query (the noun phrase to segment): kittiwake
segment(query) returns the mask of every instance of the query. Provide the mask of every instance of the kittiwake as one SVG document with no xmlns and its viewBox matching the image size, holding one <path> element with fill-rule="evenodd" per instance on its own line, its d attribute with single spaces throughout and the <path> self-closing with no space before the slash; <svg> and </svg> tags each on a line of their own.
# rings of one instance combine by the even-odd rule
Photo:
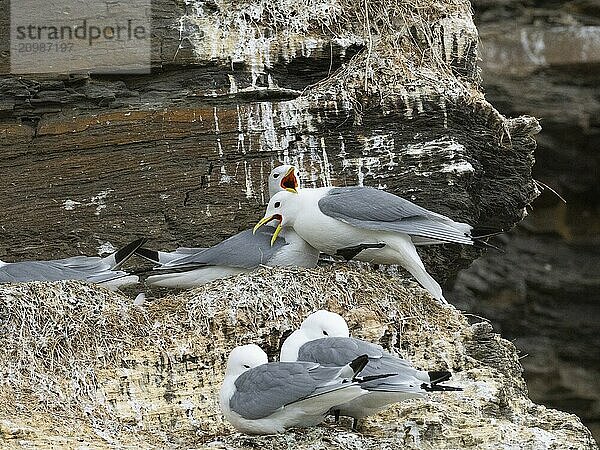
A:
<svg viewBox="0 0 600 450">
<path fill-rule="evenodd" d="M 311 268 L 317 265 L 319 252 L 296 234 L 293 229 L 288 229 L 280 234 L 281 239 L 276 239 L 270 244 L 275 228 L 266 228 L 265 232 L 253 234 L 252 230 L 245 230 L 209 248 L 180 248 L 173 252 L 161 252 L 143 248 L 138 250 L 137 254 L 160 265 L 154 268 L 161 273 L 147 277 L 146 282 L 151 285 L 175 288 L 189 288 L 201 285 L 214 280 L 252 271 L 262 265 L 274 267 L 300 267 Z M 288 165 L 282 165 L 273 169 L 268 178 L 269 196 L 282 191 L 295 193 L 298 186 L 298 180 L 295 167 Z"/>
<path fill-rule="evenodd" d="M 39 281 L 80 280 L 96 283 L 113 290 L 138 282 L 138 277 L 118 269 L 147 241 L 143 238 L 132 242 L 104 258 L 99 257 L 77 256 L 63 259 L 42 261 L 27 261 L 8 263 L 0 261 L 0 283 Z"/>
<path fill-rule="evenodd" d="M 266 354 L 255 343 L 234 348 L 229 357 L 225 377 L 220 392 L 220 402 L 222 411 L 227 419 L 237 430 L 249 434 L 267 434 L 280 433 L 291 427 L 305 427 L 317 425 L 324 420 L 326 414 L 333 406 L 350 401 L 366 393 L 356 378 L 367 362 L 367 356 L 360 356 L 342 367 L 323 367 L 313 362 L 269 362 Z"/>
<path fill-rule="evenodd" d="M 455 243 L 473 245 L 477 239 L 471 236 L 471 226 L 428 210 L 393 194 L 373 188 L 356 186 L 352 187 L 329 187 L 299 190 L 295 193 L 279 192 L 270 199 L 264 218 L 256 224 L 254 230 L 276 219 L 279 223 L 273 236 L 273 243 L 279 232 L 290 228 L 315 249 L 330 255 L 346 253 L 353 248 L 357 251 L 346 256 L 362 261 L 383 264 L 398 264 L 407 269 L 428 292 L 442 303 L 446 303 L 440 286 L 427 272 L 414 246 L 444 243 Z"/>
<path fill-rule="evenodd" d="M 389 405 L 406 399 L 422 397 L 428 392 L 437 391 L 458 391 L 463 389 L 437 384 L 452 377 L 449 371 L 423 371 L 415 369 L 410 362 L 388 353 L 379 345 L 350 337 L 346 321 L 338 314 L 320 309 L 308 316 L 302 323 L 300 328 L 292 333 L 283 343 L 280 354 L 280 361 L 305 361 L 318 363 L 323 366 L 342 366 L 360 355 L 366 354 L 370 360 L 361 373 L 361 376 L 374 377 L 375 379 L 361 386 L 370 393 L 337 406 L 331 409 L 336 415 L 340 414 L 354 418 L 353 428 L 356 428 L 358 419 L 375 414 Z M 384 378 L 377 378 L 377 375 L 391 375 Z"/>
</svg>

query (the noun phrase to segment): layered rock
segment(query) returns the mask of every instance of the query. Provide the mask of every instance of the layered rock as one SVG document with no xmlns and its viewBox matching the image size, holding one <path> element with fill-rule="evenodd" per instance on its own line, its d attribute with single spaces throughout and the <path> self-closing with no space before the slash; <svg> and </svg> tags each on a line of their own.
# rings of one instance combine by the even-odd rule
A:
<svg viewBox="0 0 600 450">
<path fill-rule="evenodd" d="M 538 193 L 530 175 L 538 123 L 528 116 L 507 120 L 483 98 L 478 83 L 478 37 L 468 1 L 362 2 L 314 0 L 307 5 L 293 2 L 223 2 L 157 1 L 153 10 L 153 71 L 151 75 L 15 77 L 1 77 L 0 167 L 2 171 L 0 207 L 13 221 L 1 231 L 0 258 L 8 260 L 65 256 L 77 251 L 88 254 L 109 250 L 135 237 L 147 234 L 155 247 L 207 246 L 257 222 L 267 196 L 264 177 L 280 160 L 298 165 L 306 186 L 367 184 L 383 188 L 458 220 L 467 221 L 488 231 L 509 228 L 521 219 L 525 208 Z M 451 278 L 480 254 L 479 250 L 450 247 L 423 250 L 428 269 L 441 281 Z"/>
<path fill-rule="evenodd" d="M 599 335 L 598 314 L 600 281 L 598 267 L 600 218 L 598 214 L 600 154 L 597 150 L 600 143 L 600 105 L 597 93 L 600 82 L 600 14 L 596 3 L 587 1 L 525 2 L 493 1 L 474 1 L 477 23 L 481 38 L 482 75 L 486 98 L 506 115 L 532 114 L 539 118 L 543 128 L 537 138 L 539 147 L 533 172 L 535 178 L 557 190 L 567 200 L 566 204 L 548 190 L 535 203 L 522 227 L 504 241 L 505 254 L 488 254 L 460 277 L 452 301 L 470 312 L 490 318 L 504 336 L 513 340 L 526 357 L 522 361 L 532 398 L 547 405 L 577 413 L 600 439 L 600 399 L 598 395 L 600 368 L 597 353 Z"/>
<path fill-rule="evenodd" d="M 178 446 L 200 448 L 311 448 L 316 441 L 325 448 L 377 448 L 386 447 L 452 449 L 460 448 L 597 449 L 590 434 L 577 417 L 533 404 L 528 398 L 515 346 L 496 335 L 487 321 L 471 325 L 455 308 L 443 308 L 418 286 L 378 272 L 355 270 L 344 265 L 310 270 L 265 270 L 216 282 L 176 296 L 166 297 L 140 308 L 121 295 L 78 282 L 36 283 L 0 286 L 0 310 L 5 318 L 0 324 L 2 386 L 0 392 L 0 437 L 3 449 L 30 445 L 38 448 L 88 446 L 99 448 L 159 448 Z M 398 404 L 363 422 L 360 434 L 351 432 L 347 421 L 335 426 L 331 422 L 309 430 L 293 430 L 278 437 L 250 437 L 236 433 L 223 419 L 218 406 L 218 389 L 224 373 L 227 355 L 234 346 L 254 341 L 274 357 L 282 341 L 310 311 L 325 307 L 346 316 L 353 335 L 381 343 L 384 347 L 409 359 L 419 368 L 452 370 L 452 384 L 465 390 L 457 393 L 438 393 Z"/>
</svg>

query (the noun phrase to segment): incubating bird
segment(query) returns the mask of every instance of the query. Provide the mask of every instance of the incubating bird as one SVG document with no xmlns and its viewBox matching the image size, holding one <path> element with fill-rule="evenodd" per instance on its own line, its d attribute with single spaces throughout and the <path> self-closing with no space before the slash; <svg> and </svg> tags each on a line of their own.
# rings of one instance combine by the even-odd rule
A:
<svg viewBox="0 0 600 450">
<path fill-rule="evenodd" d="M 260 265 L 286 267 L 292 266 L 301 267 L 316 267 L 319 253 L 294 233 L 286 233 L 271 243 L 271 238 L 276 228 L 266 226 L 264 232 L 253 234 L 252 230 L 246 230 L 231 237 L 212 247 L 195 252 L 187 255 L 179 252 L 180 257 L 174 257 L 173 253 L 158 252 L 145 249 L 138 250 L 137 254 L 153 261 L 162 264 L 154 269 L 163 272 L 158 274 L 149 276 L 146 280 L 147 284 L 173 288 L 189 288 L 201 285 L 214 280 L 249 272 L 257 269 Z"/>
<path fill-rule="evenodd" d="M 300 190 L 296 193 L 279 192 L 270 199 L 265 216 L 253 229 L 257 230 L 264 224 L 275 220 L 280 221 L 273 235 L 273 243 L 281 230 L 292 229 L 311 246 L 323 253 L 335 255 L 353 248 L 359 250 L 353 259 L 382 264 L 398 264 L 407 269 L 432 296 L 446 304 L 440 286 L 427 272 L 414 246 L 444 243 L 455 243 L 472 245 L 476 239 L 471 236 L 471 226 L 428 210 L 398 196 L 374 188 L 357 187 L 330 187 Z"/>
<path fill-rule="evenodd" d="M 146 282 L 151 285 L 175 288 L 191 288 L 214 280 L 252 271 L 262 265 L 274 267 L 304 267 L 311 268 L 317 265 L 319 252 L 296 234 L 293 229 L 287 229 L 279 235 L 281 239 L 275 239 L 271 246 L 271 237 L 276 228 L 266 228 L 265 232 L 253 234 L 252 230 L 246 230 L 231 237 L 210 248 L 180 248 L 173 252 L 162 252 L 141 248 L 137 254 L 160 265 L 154 268 L 161 273 L 147 277 Z M 282 165 L 272 170 L 268 178 L 269 192 L 271 196 L 280 191 L 296 192 L 298 181 L 294 166 Z"/>
<path fill-rule="evenodd" d="M 437 384 L 448 379 L 452 376 L 448 371 L 423 371 L 415 369 L 410 362 L 388 353 L 379 345 L 350 337 L 346 321 L 338 314 L 320 309 L 306 318 L 299 329 L 293 332 L 284 342 L 280 355 L 280 361 L 306 361 L 318 363 L 323 366 L 338 366 L 346 364 L 360 355 L 367 354 L 368 362 L 360 375 L 375 379 L 361 386 L 370 393 L 333 408 L 334 413 L 354 418 L 353 428 L 356 428 L 358 419 L 377 413 L 390 404 L 411 398 L 423 397 L 427 392 L 438 391 L 455 391 L 463 389 Z M 389 376 L 376 378 L 384 374 Z"/>
<path fill-rule="evenodd" d="M 0 262 L 0 283 L 13 282 L 46 281 L 71 280 L 81 280 L 98 284 L 113 290 L 128 285 L 138 283 L 138 276 L 130 274 L 119 269 L 147 240 L 142 238 L 127 245 L 108 256 L 102 258 L 98 257 L 78 256 L 63 259 L 43 261 L 26 261 L 11 263 Z"/>
<path fill-rule="evenodd" d="M 316 363 L 306 362 L 276 362 L 268 363 L 267 355 L 255 343 L 234 348 L 229 357 L 224 381 L 220 391 L 220 404 L 225 417 L 237 430 L 249 434 L 267 434 L 280 433 L 291 427 L 306 427 L 316 425 L 323 421 L 330 408 L 338 404 L 347 402 L 360 396 L 365 393 L 356 377 L 366 363 L 366 356 L 360 356 L 342 367 L 323 367 Z"/>
</svg>

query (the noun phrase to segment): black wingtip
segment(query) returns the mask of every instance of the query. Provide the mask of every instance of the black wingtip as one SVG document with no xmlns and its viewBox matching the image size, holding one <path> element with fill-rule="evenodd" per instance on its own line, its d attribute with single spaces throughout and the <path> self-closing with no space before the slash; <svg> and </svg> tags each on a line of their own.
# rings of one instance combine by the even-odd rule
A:
<svg viewBox="0 0 600 450">
<path fill-rule="evenodd" d="M 160 262 L 159 253 L 158 251 L 152 250 L 145 248 L 141 247 L 137 249 L 136 248 L 135 254 L 155 263 L 159 263 Z"/>
<path fill-rule="evenodd" d="M 471 238 L 475 247 L 484 248 L 491 248 L 504 253 L 504 250 L 501 248 L 489 243 L 486 239 L 505 233 L 505 230 L 496 231 L 485 233 L 483 233 L 484 229 L 478 229 L 472 231 L 469 237 Z"/>
<path fill-rule="evenodd" d="M 115 260 L 115 265 L 112 269 L 117 269 L 133 255 L 140 247 L 146 243 L 147 238 L 139 238 L 123 247 L 115 252 L 114 256 Z"/>
<path fill-rule="evenodd" d="M 388 374 L 383 374 L 367 376 L 356 378 L 356 380 L 362 383 L 366 383 L 372 381 L 379 380 L 385 378 L 393 377 L 399 375 L 396 373 L 390 373 Z"/>
<path fill-rule="evenodd" d="M 427 392 L 442 392 L 459 391 L 463 391 L 463 389 L 458 387 L 446 386 L 441 385 L 437 384 L 430 385 L 426 383 L 421 384 L 421 388 Z"/>
<path fill-rule="evenodd" d="M 358 357 L 353 360 L 349 365 L 353 371 L 355 375 L 356 375 L 361 372 L 368 363 L 369 359 L 368 355 L 365 354 Z"/>
<path fill-rule="evenodd" d="M 432 384 L 436 384 L 441 382 L 448 381 L 451 377 L 452 376 L 451 372 L 447 371 L 429 371 L 428 374 L 430 379 L 430 383 Z"/>
</svg>

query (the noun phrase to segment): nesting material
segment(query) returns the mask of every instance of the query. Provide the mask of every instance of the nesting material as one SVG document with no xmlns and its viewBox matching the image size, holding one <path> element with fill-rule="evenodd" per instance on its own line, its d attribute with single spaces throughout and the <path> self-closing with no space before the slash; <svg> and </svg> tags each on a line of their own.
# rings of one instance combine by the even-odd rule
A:
<svg viewBox="0 0 600 450">
<path fill-rule="evenodd" d="M 131 299 L 82 282 L 32 283 L 0 286 L 0 344 L 2 349 L 0 399 L 0 440 L 4 449 L 33 444 L 39 447 L 86 445 L 128 448 L 173 445 L 220 448 L 288 448 L 307 448 L 319 441 L 327 448 L 381 448 L 389 445 L 410 448 L 507 448 L 511 445 L 536 449 L 549 442 L 549 448 L 593 448 L 591 435 L 575 416 L 533 405 L 527 396 L 514 346 L 493 333 L 487 322 L 472 325 L 454 308 L 442 308 L 417 285 L 383 273 L 366 271 L 344 266 L 309 269 L 267 269 L 217 282 L 174 296 L 153 301 L 146 307 L 135 306 Z M 351 433 L 346 422 L 339 425 L 327 424 L 308 430 L 295 430 L 278 437 L 249 437 L 236 433 L 223 419 L 218 406 L 218 392 L 229 353 L 234 346 L 255 342 L 272 356 L 277 354 L 283 337 L 299 326 L 306 314 L 322 307 L 338 312 L 347 319 L 354 336 L 374 341 L 412 361 L 420 369 L 447 369 L 455 373 L 451 384 L 465 388 L 461 393 L 434 393 L 425 399 L 408 400 L 364 421 L 362 433 Z"/>
</svg>

